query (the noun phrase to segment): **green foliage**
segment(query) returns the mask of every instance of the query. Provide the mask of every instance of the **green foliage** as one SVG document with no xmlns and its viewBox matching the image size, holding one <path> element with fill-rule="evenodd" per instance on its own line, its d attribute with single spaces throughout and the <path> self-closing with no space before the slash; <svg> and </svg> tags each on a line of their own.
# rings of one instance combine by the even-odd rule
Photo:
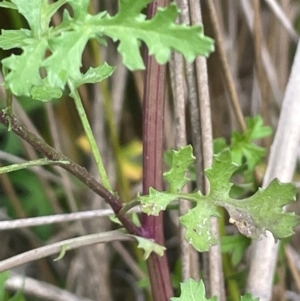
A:
<svg viewBox="0 0 300 301">
<path fill-rule="evenodd" d="M 255 166 L 260 163 L 262 159 L 266 154 L 265 148 L 257 146 L 254 142 L 259 139 L 270 136 L 272 134 L 272 130 L 269 126 L 264 126 L 262 117 L 258 115 L 254 117 L 249 117 L 246 119 L 247 127 L 246 131 L 242 133 L 235 131 L 232 136 L 231 142 L 228 146 L 224 138 L 218 138 L 214 140 L 214 150 L 216 154 L 222 151 L 228 147 L 231 151 L 232 161 L 240 166 L 243 162 L 243 159 L 245 159 L 248 166 L 248 170 L 253 171 Z"/>
<path fill-rule="evenodd" d="M 171 301 L 218 301 L 217 297 L 213 297 L 208 299 L 206 297 L 206 293 L 203 281 L 197 282 L 193 279 L 189 279 L 185 282 L 180 284 L 181 290 L 181 296 L 179 297 L 173 297 L 172 296 Z M 241 301 L 259 301 L 259 298 L 257 298 L 253 297 L 250 293 L 247 293 L 243 296 L 241 296 Z"/>
<path fill-rule="evenodd" d="M 246 250 L 249 246 L 251 242 L 252 241 L 248 238 L 242 235 L 233 235 L 229 236 L 225 236 L 221 237 L 221 247 L 222 253 L 230 253 L 231 255 L 231 262 L 233 266 L 237 266 L 241 261 L 244 255 Z"/>
<path fill-rule="evenodd" d="M 181 289 L 181 296 L 177 298 L 172 296 L 171 301 L 217 301 L 217 297 L 213 297 L 208 299 L 205 297 L 206 293 L 203 281 L 201 280 L 199 283 L 192 279 L 190 279 L 180 285 Z"/>
<path fill-rule="evenodd" d="M 10 276 L 10 272 L 8 271 L 0 273 L 0 300 L 5 300 L 5 284 L 7 280 L 8 280 Z"/>
<path fill-rule="evenodd" d="M 10 30 L 3 30 L 0 39 L 0 48 L 4 49 L 21 48 L 23 52 L 19 55 L 13 55 L 2 60 L 3 69 L 5 77 L 5 87 L 10 89 L 17 96 L 31 96 L 38 100 L 47 101 L 61 96 L 66 84 L 70 81 L 77 87 L 82 84 L 98 82 L 111 75 L 115 68 L 106 65 L 90 68 L 84 75 L 80 71 L 83 50 L 90 39 L 95 39 L 100 43 L 105 43 L 104 36 L 110 37 L 115 41 L 120 41 L 118 49 L 122 55 L 126 66 L 132 70 L 145 68 L 139 50 L 141 41 L 145 42 L 149 49 L 149 53 L 154 55 L 159 63 L 166 63 L 173 49 L 179 51 L 190 61 L 194 60 L 197 55 L 208 55 L 213 49 L 213 40 L 204 36 L 201 26 L 188 26 L 174 24 L 179 13 L 175 3 L 159 10 L 153 19 L 147 21 L 141 10 L 152 0 L 121 0 L 118 13 L 114 16 L 110 16 L 106 11 L 95 15 L 88 14 L 89 0 L 61 0 L 51 4 L 46 0 L 12 0 L 12 2 L 2 2 L 0 6 L 8 8 L 17 8 L 27 21 L 30 29 Z M 65 10 L 62 23 L 56 27 L 49 27 L 50 20 L 54 13 L 65 3 L 69 3 L 75 13 L 72 18 L 67 10 Z M 46 51 L 52 54 L 46 58 Z"/>
<path fill-rule="evenodd" d="M 31 171 L 27 170 L 21 170 L 10 174 L 9 177 L 16 190 L 19 192 L 18 196 L 22 203 L 22 206 L 27 216 L 43 216 L 53 214 L 53 209 L 43 185 L 40 184 L 40 181 L 36 174 Z M 42 239 L 48 239 L 53 232 L 53 225 L 46 225 L 44 226 L 35 227 L 34 230 Z M 17 217 L 16 210 L 8 196 L 5 195 L 1 197 L 1 202 L 3 202 L 8 210 L 9 216 L 13 217 Z"/>
<path fill-rule="evenodd" d="M 16 294 L 9 298 L 7 293 L 6 292 L 5 285 L 6 281 L 10 278 L 10 271 L 8 271 L 0 273 L 0 300 L 3 301 L 26 301 L 26 300 L 22 292 L 17 292 Z"/>
<path fill-rule="evenodd" d="M 250 293 L 246 293 L 245 295 L 241 297 L 241 301 L 259 301 L 259 298 L 257 298 L 253 297 Z"/>
<path fill-rule="evenodd" d="M 157 191 L 151 187 L 149 196 L 139 196 L 142 205 L 142 209 L 146 214 L 158 215 L 160 210 L 164 210 L 170 202 L 176 199 L 186 199 L 195 202 L 196 206 L 179 219 L 187 229 L 186 238 L 198 251 L 208 251 L 209 247 L 217 242 L 212 232 L 210 225 L 210 218 L 219 216 L 217 206 L 224 207 L 228 212 L 230 216 L 230 222 L 236 225 L 239 230 L 243 235 L 256 239 L 267 230 L 271 231 L 275 239 L 281 239 L 289 236 L 293 234 L 293 228 L 300 223 L 300 218 L 293 213 L 284 213 L 282 207 L 295 200 L 296 190 L 294 184 L 282 184 L 275 178 L 266 189 L 259 189 L 259 191 L 249 198 L 238 200 L 230 197 L 230 191 L 233 184 L 230 181 L 231 177 L 238 168 L 238 165 L 232 162 L 230 149 L 225 150 L 219 154 L 214 156 L 214 161 L 212 167 L 206 170 L 205 173 L 210 183 L 210 193 L 206 196 L 202 195 L 200 191 L 188 194 L 179 191 L 188 180 L 184 176 L 184 169 L 187 171 L 192 159 L 192 148 L 188 146 L 177 151 L 173 151 L 173 161 L 174 165 L 169 172 L 165 173 L 166 179 L 170 185 L 170 190 L 162 192 Z M 174 177 L 171 179 L 170 175 L 177 172 L 181 174 L 182 178 Z"/>
<path fill-rule="evenodd" d="M 190 180 L 189 178 L 185 177 L 186 171 L 186 166 L 188 166 L 194 162 L 195 158 L 192 153 L 192 147 L 190 146 L 185 147 L 187 148 L 182 149 L 182 151 L 178 152 L 173 152 L 172 164 L 171 169 L 167 172 L 164 173 L 164 176 L 170 185 L 170 189 L 168 189 L 172 192 L 176 192 L 181 191 L 181 190 Z"/>
<path fill-rule="evenodd" d="M 137 247 L 144 250 L 143 260 L 147 260 L 152 252 L 154 252 L 160 256 L 161 256 L 165 253 L 163 252 L 167 249 L 163 246 L 158 244 L 153 241 L 139 236 L 131 235 L 132 236 L 137 240 L 138 244 L 138 246 Z"/>
<path fill-rule="evenodd" d="M 22 292 L 17 292 L 16 294 L 7 300 L 8 301 L 26 301 L 26 299 Z"/>
</svg>

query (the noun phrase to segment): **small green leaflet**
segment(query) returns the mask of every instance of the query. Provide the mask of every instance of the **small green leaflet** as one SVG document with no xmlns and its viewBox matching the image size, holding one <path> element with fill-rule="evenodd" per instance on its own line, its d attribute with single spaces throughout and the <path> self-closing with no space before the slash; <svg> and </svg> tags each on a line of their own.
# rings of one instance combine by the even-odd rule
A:
<svg viewBox="0 0 300 301">
<path fill-rule="evenodd" d="M 248 293 L 247 293 L 243 296 L 241 296 L 241 301 L 258 301 L 261 299 L 253 297 L 252 294 Z"/>
<path fill-rule="evenodd" d="M 0 3 L 0 7 L 8 8 L 13 9 L 17 9 L 17 6 L 14 4 L 8 1 L 3 1 L 1 2 Z"/>
<path fill-rule="evenodd" d="M 75 81 L 81 77 L 80 69 L 82 64 L 81 59 L 82 53 L 88 41 L 89 37 L 85 32 L 85 28 L 81 28 L 80 30 L 68 32 L 63 32 L 60 36 L 53 38 L 50 42 L 50 48 L 53 54 L 49 57 L 44 60 L 43 65 L 47 70 L 48 80 L 51 86 L 56 87 L 63 89 L 68 79 L 75 80 Z"/>
<path fill-rule="evenodd" d="M 51 86 L 50 85 L 47 79 L 44 79 L 43 81 L 43 85 L 38 86 L 34 86 L 31 90 L 31 95 L 35 100 L 39 100 L 43 102 L 51 101 L 53 99 L 59 99 L 62 95 L 62 90 L 58 88 L 54 88 Z"/>
<path fill-rule="evenodd" d="M 217 301 L 217 297 L 213 297 L 208 299 L 206 297 L 206 293 L 204 284 L 202 280 L 200 282 L 196 282 L 196 281 L 192 279 L 189 279 L 185 282 L 180 284 L 181 292 L 181 293 L 180 297 L 173 297 L 172 296 L 171 301 Z"/>
<path fill-rule="evenodd" d="M 60 254 L 54 259 L 52 260 L 54 261 L 58 261 L 62 259 L 65 255 L 68 249 L 68 244 L 64 244 L 66 245 L 62 245 L 61 248 Z"/>
<path fill-rule="evenodd" d="M 258 115 L 254 117 L 249 117 L 246 119 L 247 127 L 246 131 L 242 133 L 234 132 L 231 141 L 230 145 L 227 144 L 224 138 L 218 138 L 214 140 L 215 153 L 218 153 L 229 147 L 231 151 L 232 161 L 237 164 L 241 165 L 243 161 L 243 157 L 245 157 L 249 170 L 253 171 L 254 168 L 261 160 L 266 154 L 266 150 L 264 148 L 260 147 L 254 143 L 255 140 L 263 138 L 272 135 L 272 129 L 264 124 L 262 117 Z"/>
<path fill-rule="evenodd" d="M 78 87 L 84 84 L 90 83 L 90 84 L 98 82 L 100 82 L 105 79 L 111 76 L 113 73 L 115 69 L 116 68 L 109 65 L 106 63 L 104 63 L 104 64 L 96 68 L 89 68 L 89 69 L 85 74 L 81 74 L 81 76 L 77 79 L 75 83 L 76 87 Z"/>
<path fill-rule="evenodd" d="M 217 208 L 219 206 L 224 207 L 228 212 L 230 216 L 230 222 L 236 225 L 239 230 L 243 235 L 256 239 L 267 230 L 271 231 L 275 239 L 280 239 L 292 235 L 294 227 L 300 223 L 300 217 L 292 213 L 287 213 L 283 211 L 282 207 L 295 200 L 296 190 L 294 184 L 282 184 L 278 180 L 274 179 L 266 189 L 259 189 L 258 192 L 249 198 L 238 200 L 230 197 L 229 193 L 232 186 L 230 180 L 239 165 L 232 163 L 230 150 L 228 148 L 219 154 L 214 156 L 213 166 L 205 171 L 207 177 L 210 183 L 210 191 L 207 196 L 203 196 L 200 191 L 188 194 L 181 192 L 177 192 L 188 180 L 185 176 L 183 170 L 187 170 L 191 162 L 192 154 L 192 148 L 188 146 L 173 153 L 173 162 L 176 164 L 171 168 L 171 172 L 165 174 L 166 180 L 170 182 L 170 191 L 159 192 L 151 187 L 149 196 L 140 196 L 141 206 L 144 213 L 158 215 L 160 210 L 164 210 L 172 200 L 180 199 L 186 199 L 195 202 L 196 206 L 185 215 L 181 216 L 180 220 L 186 228 L 186 238 L 199 252 L 208 251 L 210 246 L 216 243 L 217 241 L 212 232 L 210 225 L 210 218 L 219 216 Z M 173 180 L 170 175 L 179 168 L 177 159 L 180 158 L 180 169 L 181 179 L 175 176 Z"/>
<path fill-rule="evenodd" d="M 27 29 L 21 29 L 19 30 L 3 30 L 1 31 L 0 40 L 0 44 L 2 49 L 6 50 L 14 48 L 20 48 L 26 46 L 25 39 L 27 39 L 31 37 L 31 31 Z"/>
<path fill-rule="evenodd" d="M 192 153 L 192 146 L 188 146 L 178 151 L 173 150 L 173 159 L 171 169 L 167 172 L 164 173 L 164 177 L 168 182 L 170 185 L 170 191 L 172 192 L 176 192 L 181 191 L 181 190 L 190 180 L 189 178 L 185 177 L 185 175 L 189 166 L 195 161 L 195 158 Z"/>
<path fill-rule="evenodd" d="M 206 292 L 204 284 L 202 280 L 199 281 L 201 282 L 196 282 L 196 281 L 190 278 L 185 282 L 180 284 L 181 292 L 181 293 L 180 297 L 173 297 L 172 296 L 171 301 L 217 301 L 218 299 L 217 297 L 213 297 L 208 299 L 206 297 Z M 242 295 L 240 301 L 259 301 L 259 298 L 257 298 L 253 297 L 250 293 L 246 293 L 243 297 Z"/>
<path fill-rule="evenodd" d="M 251 240 L 248 238 L 242 235 L 238 234 L 238 235 L 221 236 L 221 247 L 222 253 L 230 253 L 230 256 L 231 262 L 233 266 L 237 266 L 242 260 L 244 256 L 246 250 L 249 246 L 251 244 Z"/>
<path fill-rule="evenodd" d="M 149 191 L 149 195 L 144 195 L 142 196 L 138 195 L 138 200 L 140 200 L 142 209 L 144 213 L 146 213 L 149 215 L 159 215 L 159 212 L 166 209 L 167 205 L 174 200 L 178 198 L 178 195 L 174 193 L 174 194 L 166 192 L 161 192 L 154 189 L 150 187 Z M 159 202 L 156 201 L 159 200 Z"/>
<path fill-rule="evenodd" d="M 219 217 L 219 214 L 216 206 L 212 206 L 206 201 L 199 201 L 196 206 L 187 213 L 179 218 L 181 222 L 187 229 L 186 234 L 186 238 L 191 245 L 200 252 L 204 251 L 208 251 L 209 246 L 217 244 L 218 242 L 216 238 L 212 232 L 210 224 L 212 216 Z"/>
<path fill-rule="evenodd" d="M 275 178 L 266 189 L 259 189 L 254 195 L 249 198 L 241 200 L 228 199 L 224 202 L 221 201 L 219 204 L 226 208 L 231 217 L 230 222 L 236 225 L 240 232 L 246 236 L 249 237 L 258 239 L 261 234 L 265 234 L 265 230 L 269 230 L 274 235 L 275 240 L 290 236 L 294 233 L 293 229 L 300 222 L 300 218 L 293 213 L 283 212 L 282 207 L 286 205 L 291 201 L 295 201 L 297 189 L 292 183 L 281 183 Z"/>
<path fill-rule="evenodd" d="M 145 254 L 144 252 L 143 259 L 146 260 L 147 260 L 152 252 L 155 252 L 157 255 L 162 256 L 163 256 L 164 252 L 166 249 L 164 246 L 160 245 L 149 239 L 148 239 L 138 236 L 132 235 L 128 235 L 134 237 L 137 241 L 138 242 L 138 246 L 137 247 L 144 250 Z"/>
<path fill-rule="evenodd" d="M 5 85 L 9 87 L 13 93 L 13 94 L 18 95 L 29 96 L 30 94 L 31 87 L 35 85 L 42 85 L 42 80 L 40 74 L 40 66 L 47 48 L 47 40 L 43 39 L 38 40 L 34 39 L 27 39 L 27 45 L 23 47 L 22 46 L 23 52 L 21 55 L 17 56 L 13 55 L 7 58 L 2 60 L 2 65 L 11 71 L 6 75 L 5 80 Z"/>
<path fill-rule="evenodd" d="M 4 300 L 5 288 L 5 284 L 8 279 L 9 279 L 10 275 L 10 271 L 7 271 L 0 273 L 0 300 Z"/>
</svg>

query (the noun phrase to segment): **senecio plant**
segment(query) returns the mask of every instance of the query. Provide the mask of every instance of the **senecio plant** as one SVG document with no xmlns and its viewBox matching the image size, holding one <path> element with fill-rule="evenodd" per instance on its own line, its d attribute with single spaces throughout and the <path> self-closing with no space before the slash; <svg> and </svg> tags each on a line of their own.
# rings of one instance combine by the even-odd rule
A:
<svg viewBox="0 0 300 301">
<path fill-rule="evenodd" d="M 112 17 L 106 11 L 93 15 L 88 12 L 89 0 L 60 0 L 51 4 L 46 0 L 13 0 L 0 2 L 1 7 L 16 10 L 28 21 L 28 29 L 10 30 L 2 30 L 0 38 L 0 47 L 5 50 L 20 48 L 22 53 L 18 55 L 13 54 L 1 61 L 7 98 L 6 108 L 0 112 L 0 122 L 28 142 L 44 155 L 42 159 L 1 168 L 1 173 L 37 165 L 56 164 L 70 172 L 109 203 L 128 234 L 133 235 L 138 239 L 141 247 L 145 249 L 146 259 L 155 251 L 159 257 L 163 255 L 165 248 L 148 239 L 151 224 L 137 226 L 126 213 L 119 198 L 113 192 L 81 101 L 78 89 L 81 85 L 99 82 L 111 76 L 115 68 L 106 63 L 89 69 L 85 74 L 81 72 L 82 54 L 89 40 L 94 39 L 102 46 L 106 44 L 105 36 L 119 42 L 118 50 L 123 58 L 123 63 L 131 70 L 144 69 L 145 65 L 140 52 L 141 41 L 147 45 L 149 54 L 154 56 L 158 63 L 164 64 L 168 61 L 173 50 L 181 52 L 187 61 L 192 61 L 199 55 L 208 56 L 214 49 L 213 40 L 205 36 L 201 26 L 189 26 L 175 24 L 179 11 L 174 2 L 164 8 L 159 8 L 153 19 L 147 19 L 141 12 L 152 0 L 120 0 L 118 13 Z M 179 218 L 186 229 L 186 239 L 200 252 L 208 251 L 218 241 L 211 230 L 210 217 L 219 217 L 218 207 L 225 207 L 230 217 L 230 222 L 236 225 L 240 232 L 248 237 L 256 239 L 267 230 L 273 233 L 275 240 L 284 238 L 293 234 L 293 229 L 299 222 L 299 217 L 291 213 L 284 212 L 282 207 L 295 200 L 296 188 L 291 184 L 282 184 L 275 178 L 266 189 L 259 189 L 252 197 L 236 200 L 230 193 L 232 187 L 231 178 L 241 165 L 241 155 L 233 148 L 225 148 L 214 157 L 213 165 L 205 172 L 210 184 L 210 192 L 205 196 L 199 191 L 188 193 L 183 192 L 183 188 L 190 180 L 185 174 L 194 161 L 193 151 L 191 145 L 172 152 L 172 164 L 170 170 L 164 173 L 164 178 L 168 185 L 168 190 L 162 192 L 150 187 L 148 195 L 139 195 L 133 200 L 133 204 L 138 203 L 145 214 L 156 216 L 173 201 L 185 199 L 194 203 L 193 209 Z M 54 149 L 32 133 L 20 123 L 12 108 L 12 96 L 29 96 L 33 99 L 45 102 L 60 98 L 65 91 L 69 92 L 74 101 L 92 149 L 101 177 L 101 183 L 97 182 L 85 169 Z M 206 299 L 204 284 L 191 279 L 181 285 L 181 296 L 168 298 L 174 301 L 205 300 L 217 300 L 217 297 Z M 65 4 L 69 4 L 73 11 L 72 15 L 67 9 L 64 10 L 62 22 L 57 26 L 50 26 L 52 16 Z M 159 260 L 150 277 L 153 292 L 157 290 L 155 286 L 157 279 L 164 280 L 161 276 L 169 271 L 162 271 Z M 243 150 L 246 157 L 252 158 L 251 151 L 258 151 L 247 144 Z M 167 300 L 163 293 L 154 295 L 155 301 Z M 257 300 L 248 293 L 240 299 L 246 301 Z M 236 134 L 235 139 L 242 138 Z M 69 248 L 65 244 L 64 251 Z"/>
</svg>

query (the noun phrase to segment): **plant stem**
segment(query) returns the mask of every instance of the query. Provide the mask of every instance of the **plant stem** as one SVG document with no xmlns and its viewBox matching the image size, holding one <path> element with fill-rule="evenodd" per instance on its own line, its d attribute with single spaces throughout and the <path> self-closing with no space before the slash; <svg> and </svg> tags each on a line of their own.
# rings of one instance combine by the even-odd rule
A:
<svg viewBox="0 0 300 301">
<path fill-rule="evenodd" d="M 68 84 L 71 91 L 70 95 L 71 95 L 75 102 L 75 105 L 77 110 L 83 126 L 91 147 L 93 155 L 95 159 L 97 167 L 101 177 L 104 187 L 110 191 L 112 191 L 112 187 L 111 186 L 105 169 L 103 163 L 97 144 L 92 131 L 87 117 L 79 94 L 78 91 L 75 86 L 71 81 L 68 81 Z"/>
<path fill-rule="evenodd" d="M 68 164 L 68 161 L 53 161 L 49 160 L 46 158 L 41 158 L 43 159 L 39 159 L 26 162 L 13 164 L 6 166 L 0 167 L 0 174 L 7 173 L 23 169 L 30 167 L 47 165 L 54 164 Z"/>
<path fill-rule="evenodd" d="M 161 191 L 163 188 L 163 148 L 164 112 L 166 93 L 166 66 L 162 66 L 158 65 L 154 58 L 146 55 L 146 64 L 145 85 L 143 107 L 143 193 L 148 194 L 150 186 Z M 166 255 L 161 257 L 152 253 L 147 261 L 152 291 L 153 301 L 169 301 L 173 294 L 169 269 Z M 158 216 L 150 216 L 143 214 L 142 219 L 142 224 L 143 230 L 147 237 L 153 239 L 159 244 L 164 245 L 163 224 L 163 216 L 162 213 Z M 150 19 L 155 13 L 158 6 L 161 7 L 166 6 L 168 0 L 156 0 L 149 5 L 148 16 Z"/>
<path fill-rule="evenodd" d="M 143 236 L 142 230 L 138 227 L 126 216 L 119 213 L 122 208 L 122 204 L 120 200 L 113 194 L 101 184 L 83 167 L 79 165 L 66 156 L 61 153 L 57 151 L 40 138 L 35 135 L 31 132 L 22 124 L 19 121 L 15 116 L 10 117 L 6 115 L 4 111 L 0 109 L 0 123 L 8 127 L 11 118 L 12 133 L 13 132 L 29 143 L 31 145 L 38 151 L 45 155 L 49 159 L 55 161 L 68 161 L 70 164 L 56 164 L 58 165 L 72 174 L 92 190 L 98 195 L 105 199 L 105 200 L 112 208 L 122 224 L 127 229 L 129 233 L 137 235 Z"/>
<path fill-rule="evenodd" d="M 0 264 L 0 272 L 2 272 L 29 262 L 43 258 L 58 253 L 63 252 L 85 246 L 101 243 L 105 243 L 113 241 L 124 241 L 124 240 L 128 241 L 135 240 L 134 236 L 129 235 L 117 230 L 101 233 L 91 234 L 74 238 L 69 239 L 62 241 L 56 242 L 52 244 L 44 246 L 25 252 L 1 261 Z"/>
</svg>

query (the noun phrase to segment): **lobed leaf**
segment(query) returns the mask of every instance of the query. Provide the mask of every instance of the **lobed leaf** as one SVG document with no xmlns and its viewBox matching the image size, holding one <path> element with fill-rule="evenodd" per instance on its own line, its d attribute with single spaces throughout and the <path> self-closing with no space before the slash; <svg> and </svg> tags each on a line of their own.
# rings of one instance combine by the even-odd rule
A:
<svg viewBox="0 0 300 301">
<path fill-rule="evenodd" d="M 151 187 L 150 187 L 149 191 L 149 195 L 139 196 L 138 197 L 141 203 L 141 208 L 143 212 L 149 215 L 159 215 L 160 210 L 165 210 L 169 203 L 178 198 L 178 195 L 176 194 L 169 193 L 165 192 L 161 192 L 156 190 Z"/>
<path fill-rule="evenodd" d="M 259 298 L 253 297 L 251 293 L 247 293 L 243 296 L 241 296 L 241 301 L 259 301 Z"/>
<path fill-rule="evenodd" d="M 1 31 L 0 40 L 0 48 L 6 50 L 14 48 L 20 48 L 26 46 L 25 40 L 30 38 L 31 36 L 31 31 L 27 29 L 22 29 L 18 30 L 3 30 Z"/>
<path fill-rule="evenodd" d="M 131 235 L 129 236 L 133 236 L 138 242 L 138 246 L 137 247 L 144 250 L 145 254 L 144 252 L 143 259 L 146 260 L 147 260 L 152 252 L 155 252 L 157 255 L 162 256 L 163 256 L 164 252 L 166 249 L 165 247 L 156 243 L 152 240 L 141 237 L 139 236 Z"/>
<path fill-rule="evenodd" d="M 196 282 L 196 281 L 192 279 L 189 279 L 185 282 L 180 284 L 181 292 L 181 293 L 180 297 L 173 297 L 172 296 L 171 301 L 217 301 L 217 297 L 213 297 L 208 299 L 206 297 L 206 293 L 204 284 L 202 280 L 200 282 Z"/>
<path fill-rule="evenodd" d="M 19 12 L 19 13 L 23 15 L 27 21 L 33 33 L 33 36 L 40 33 L 40 14 L 43 3 L 48 0 L 29 0 L 25 1 L 21 0 L 12 0 L 12 2 L 16 5 Z"/>
<path fill-rule="evenodd" d="M 75 84 L 77 88 L 78 87 L 84 84 L 91 83 L 95 83 L 100 82 L 105 79 L 112 75 L 115 69 L 115 67 L 110 66 L 106 63 L 104 63 L 104 64 L 96 68 L 89 68 L 89 69 L 85 74 L 81 74 L 80 76 L 81 77 L 77 79 Z"/>
<path fill-rule="evenodd" d="M 59 88 L 53 88 L 45 78 L 43 81 L 43 85 L 38 86 L 34 86 L 31 90 L 30 95 L 31 93 L 32 98 L 37 100 L 45 102 L 50 101 L 53 99 L 59 99 L 62 95 L 62 90 Z"/>
<path fill-rule="evenodd" d="M 191 146 L 189 145 L 187 146 L 182 148 L 178 151 L 173 151 L 172 154 L 172 164 L 171 169 L 167 172 L 164 173 L 164 178 L 169 182 L 170 186 L 170 191 L 173 192 L 179 191 L 191 180 L 185 176 L 186 173 L 190 165 L 194 162 L 195 158 L 193 155 L 193 151 Z"/>
<path fill-rule="evenodd" d="M 253 238 L 257 238 L 267 230 L 271 232 L 276 240 L 291 236 L 294 232 L 293 230 L 300 222 L 300 217 L 292 213 L 284 212 L 282 207 L 294 200 L 297 192 L 296 188 L 292 183 L 283 184 L 275 178 L 266 189 L 259 189 L 254 195 L 247 199 L 239 200 L 229 199 L 225 201 L 223 205 L 227 210 L 231 217 L 230 221 L 237 226 L 240 232 L 246 236 Z"/>
<path fill-rule="evenodd" d="M 81 59 L 82 53 L 89 39 L 89 37 L 84 28 L 80 30 L 67 32 L 63 32 L 60 36 L 52 38 L 49 42 L 52 55 L 45 60 L 44 60 L 42 65 L 46 68 L 48 76 L 48 80 L 51 86 L 56 87 L 63 89 L 67 81 L 70 79 L 75 81 L 80 79 L 82 77 L 80 71 L 82 64 Z"/>
<path fill-rule="evenodd" d="M 139 13 L 152 0 L 120 0 L 120 9 L 118 14 L 112 17 L 109 15 L 99 17 L 95 16 L 89 18 L 88 23 L 93 28 L 95 33 L 99 32 L 110 37 L 115 41 L 121 41 L 118 50 L 122 55 L 124 64 L 131 70 L 140 69 L 144 69 L 144 64 L 139 49 L 141 41 L 145 42 L 148 47 L 150 55 L 155 55 L 157 62 L 162 64 L 166 63 L 170 57 L 172 49 L 181 52 L 188 61 L 194 60 L 197 55 L 207 55 L 214 50 L 213 40 L 204 36 L 201 26 L 192 26 L 180 25 L 174 24 L 177 18 L 179 13 L 177 6 L 173 3 L 165 8 L 159 8 L 157 13 L 152 20 L 145 20 L 145 16 Z"/>
<path fill-rule="evenodd" d="M 251 240 L 248 238 L 242 235 L 238 234 L 239 235 L 222 236 L 221 239 L 221 247 L 222 253 L 229 253 L 231 254 L 230 258 L 233 266 L 237 266 L 242 260 L 244 256 L 246 250 L 249 246 L 251 244 Z"/>
<path fill-rule="evenodd" d="M 206 201 L 202 201 L 197 204 L 193 209 L 189 210 L 187 214 L 184 215 L 179 218 L 182 224 L 186 227 L 187 231 L 185 236 L 188 242 L 194 246 L 194 248 L 200 252 L 208 251 L 210 246 L 218 243 L 217 239 L 214 235 L 211 228 L 211 216 L 219 217 L 220 216 L 216 206 Z"/>
<path fill-rule="evenodd" d="M 186 228 L 186 238 L 199 252 L 208 251 L 209 247 L 217 243 L 217 241 L 212 231 L 210 224 L 211 217 L 219 217 L 217 206 L 224 207 L 228 212 L 230 216 L 230 222 L 236 225 L 240 232 L 244 235 L 253 239 L 257 239 L 268 230 L 272 232 L 275 239 L 281 239 L 289 236 L 293 234 L 293 230 L 300 222 L 300 217 L 292 213 L 287 213 L 283 211 L 282 207 L 295 200 L 296 189 L 293 184 L 283 184 L 274 179 L 266 189 L 261 189 L 255 194 L 249 198 L 240 200 L 231 198 L 229 194 L 232 186 L 230 179 L 238 167 L 236 164 L 232 163 L 230 151 L 228 149 L 219 154 L 214 156 L 214 161 L 212 167 L 206 170 L 206 175 L 210 183 L 210 191 L 208 195 L 204 196 L 199 191 L 194 193 L 183 193 L 177 190 L 182 188 L 186 182 L 185 171 L 191 159 L 191 148 L 182 148 L 177 152 L 173 152 L 173 159 L 171 170 L 165 174 L 170 184 L 170 192 L 159 192 L 151 188 L 149 196 L 144 196 L 140 197 L 142 210 L 148 214 L 158 215 L 160 210 L 165 210 L 168 204 L 175 199 L 185 199 L 196 202 L 196 206 L 185 215 L 180 217 L 180 221 Z M 188 158 L 187 162 L 184 158 Z"/>
<path fill-rule="evenodd" d="M 17 6 L 14 4 L 8 1 L 1 1 L 0 3 L 0 7 L 8 8 L 13 9 L 17 9 Z"/>
<path fill-rule="evenodd" d="M 8 86 L 15 95 L 24 95 L 29 96 L 31 89 L 33 85 L 37 85 L 37 86 L 42 84 L 42 79 L 40 75 L 40 66 L 44 56 L 47 46 L 47 40 L 45 39 L 35 40 L 37 39 L 28 39 L 27 42 L 29 44 L 23 47 L 23 53 L 17 56 L 13 55 L 1 61 L 3 65 L 11 71 L 6 75 L 5 81 L 5 85 Z"/>
<path fill-rule="evenodd" d="M 229 195 L 230 190 L 233 184 L 230 181 L 233 174 L 238 168 L 237 164 L 232 163 L 231 157 L 231 153 L 229 149 L 225 149 L 224 151 L 216 155 L 214 155 L 214 159 L 212 167 L 206 170 L 205 173 L 210 183 L 210 187 L 209 198 L 215 200 L 227 198 Z"/>
</svg>

